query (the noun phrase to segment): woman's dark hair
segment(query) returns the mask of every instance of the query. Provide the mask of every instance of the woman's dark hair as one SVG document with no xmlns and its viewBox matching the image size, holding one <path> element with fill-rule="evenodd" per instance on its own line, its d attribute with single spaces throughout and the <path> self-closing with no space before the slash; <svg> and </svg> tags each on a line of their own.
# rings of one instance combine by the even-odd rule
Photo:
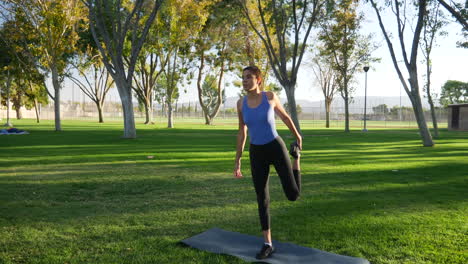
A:
<svg viewBox="0 0 468 264">
<path fill-rule="evenodd" d="M 263 78 L 261 70 L 256 66 L 252 66 L 254 65 L 246 67 L 243 70 L 243 72 L 248 70 L 249 71 L 253 73 L 260 81 L 260 87 L 262 91 L 264 89 L 263 84 Z"/>
</svg>

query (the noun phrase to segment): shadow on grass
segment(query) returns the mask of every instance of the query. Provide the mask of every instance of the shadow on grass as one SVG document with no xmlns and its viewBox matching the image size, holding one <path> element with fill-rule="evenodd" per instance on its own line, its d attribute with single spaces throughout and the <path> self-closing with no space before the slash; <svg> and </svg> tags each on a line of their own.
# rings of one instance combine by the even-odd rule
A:
<svg viewBox="0 0 468 264">
<path fill-rule="evenodd" d="M 212 129 L 208 130 L 196 129 L 178 129 L 170 130 L 166 129 L 142 130 L 138 139 L 126 140 L 119 138 L 117 131 L 108 129 L 87 131 L 71 130 L 58 133 L 42 131 L 22 137 L 9 137 L 7 141 L 1 141 L 0 144 L 4 150 L 0 155 L 0 167 L 15 167 L 34 164 L 93 163 L 97 161 L 102 162 L 119 162 L 145 159 L 147 155 L 155 155 L 154 160 L 179 159 L 189 159 L 199 155 L 199 158 L 210 158 L 213 153 L 220 152 L 235 152 L 236 132 L 231 130 Z M 370 157 L 356 154 L 365 154 L 372 155 L 371 160 L 376 159 L 380 155 L 405 155 L 409 157 L 416 157 L 423 154 L 427 157 L 454 156 L 461 154 L 452 151 L 466 151 L 468 147 L 457 147 L 451 146 L 449 151 L 441 147 L 427 148 L 420 147 L 418 136 L 402 134 L 399 130 L 385 131 L 386 136 L 376 132 L 363 134 L 353 133 L 349 134 L 337 131 L 319 130 L 305 130 L 303 134 L 326 135 L 319 137 L 305 137 L 304 142 L 305 157 L 310 154 L 315 155 L 322 161 L 333 160 L 344 157 L 341 161 L 346 162 L 361 159 L 368 159 Z M 284 131 L 279 132 L 286 142 L 293 141 L 289 134 Z M 467 135 L 458 133 L 451 139 L 468 139 Z M 382 146 L 386 146 L 384 150 L 378 151 Z"/>
<path fill-rule="evenodd" d="M 15 225 L 23 222 L 28 223 L 40 219 L 46 222 L 63 223 L 81 218 L 101 216 L 117 216 L 121 214 L 135 214 L 159 211 L 197 210 L 197 208 L 223 207 L 241 203 L 255 203 L 255 197 L 249 174 L 245 180 L 234 180 L 231 175 L 214 170 L 191 170 L 189 162 L 175 167 L 162 166 L 163 174 L 133 165 L 110 166 L 104 172 L 100 166 L 94 168 L 90 166 L 80 169 L 75 168 L 64 174 L 40 177 L 24 170 L 25 176 L 18 170 L 13 180 L 6 177 L 0 178 L 2 218 Z M 375 209 L 374 203 L 382 204 L 389 210 L 407 207 L 416 209 L 420 206 L 429 205 L 448 205 L 465 200 L 466 178 L 464 172 L 468 170 L 468 165 L 457 165 L 458 170 L 442 176 L 436 171 L 443 171 L 452 165 L 428 166 L 424 168 L 426 172 L 422 175 L 419 168 L 407 169 L 398 173 L 381 170 L 361 172 L 303 174 L 303 197 L 312 201 L 307 207 L 316 213 L 328 215 L 369 214 Z M 272 170 L 270 188 L 273 196 L 279 196 L 285 199 L 276 173 Z M 224 167 L 224 161 L 203 162 L 191 162 L 202 167 Z M 329 200 L 315 201 L 316 195 L 329 197 Z M 299 202 L 296 206 L 301 207 L 306 205 Z"/>
<path fill-rule="evenodd" d="M 50 241 L 41 246 L 40 239 L 32 244 L 47 248 L 61 248 L 57 243 L 68 243 L 88 253 L 77 262 L 113 262 L 133 262 L 138 258 L 144 263 L 171 263 L 171 256 L 181 256 L 176 260 L 190 262 L 196 257 L 196 263 L 242 263 L 234 258 L 178 248 L 174 246 L 176 241 L 193 235 L 215 226 L 245 233 L 259 234 L 255 195 L 248 171 L 248 158 L 243 165 L 246 179 L 238 181 L 232 178 L 231 174 L 235 148 L 235 131 L 211 129 L 142 130 L 136 140 L 123 140 L 119 138 L 121 132 L 111 129 L 95 131 L 70 130 L 60 133 L 38 131 L 22 138 L 18 137 L 0 143 L 7 151 L 0 153 L 0 225 L 6 229 L 39 228 L 43 225 L 56 226 Z M 394 223 L 369 226 L 367 222 L 358 223 L 351 228 L 344 222 L 403 211 L 412 212 L 429 208 L 456 208 L 465 202 L 467 162 L 461 159 L 466 150 L 466 140 L 459 147 L 457 141 L 468 139 L 467 134 L 451 134 L 434 148 L 422 148 L 416 131 L 393 130 L 385 133 L 347 134 L 338 131 L 308 130 L 304 134 L 319 135 L 304 138 L 304 163 L 310 172 L 303 171 L 303 195 L 297 203 L 287 203 L 278 178 L 272 169 L 271 187 L 273 222 L 277 236 L 303 245 L 314 246 L 314 234 L 321 238 L 316 247 L 339 253 L 365 257 L 370 254 L 367 249 L 347 248 L 344 241 L 352 241 L 360 231 L 377 232 L 381 229 L 401 231 L 405 228 Z M 381 164 L 403 164 L 409 159 L 432 161 L 433 158 L 447 158 L 447 162 L 432 163 L 416 168 L 399 168 L 395 171 L 371 168 L 367 170 L 339 169 L 336 173 L 315 171 L 312 164 L 336 163 L 341 165 L 374 163 Z M 72 239 L 66 239 L 66 228 L 91 228 Z M 105 249 L 109 252 L 108 261 L 103 260 L 98 250 L 115 243 L 119 245 Z M 8 242 L 5 248 L 29 249 L 28 245 L 17 245 L 17 241 Z M 123 249 L 136 240 L 138 250 L 128 252 Z M 375 240 L 361 242 L 369 247 L 375 246 Z M 283 130 L 279 132 L 288 143 L 287 133 Z M 110 225 L 100 230 L 92 227 Z M 41 258 L 40 251 L 31 255 Z M 292 241 L 287 238 L 294 233 L 302 235 L 294 235 Z M 154 159 L 147 159 L 146 155 L 154 155 Z M 153 261 L 144 257 L 153 256 Z"/>
</svg>

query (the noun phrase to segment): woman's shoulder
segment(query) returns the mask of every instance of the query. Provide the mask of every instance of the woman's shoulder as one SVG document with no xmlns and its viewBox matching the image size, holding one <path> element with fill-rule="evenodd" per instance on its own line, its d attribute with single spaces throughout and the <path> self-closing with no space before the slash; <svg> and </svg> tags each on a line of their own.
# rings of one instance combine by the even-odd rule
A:
<svg viewBox="0 0 468 264">
<path fill-rule="evenodd" d="M 237 109 L 240 110 L 242 110 L 243 100 L 244 102 L 244 96 L 242 97 L 237 100 L 237 104 L 235 105 L 237 105 Z"/>
<path fill-rule="evenodd" d="M 274 92 L 270 91 L 266 91 L 264 92 L 269 101 L 270 101 L 275 99 L 276 95 Z"/>
</svg>

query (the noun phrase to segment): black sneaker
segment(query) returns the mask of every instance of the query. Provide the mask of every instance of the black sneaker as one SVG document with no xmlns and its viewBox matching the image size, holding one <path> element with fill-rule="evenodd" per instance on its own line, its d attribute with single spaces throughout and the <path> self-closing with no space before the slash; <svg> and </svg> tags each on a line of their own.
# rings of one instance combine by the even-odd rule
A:
<svg viewBox="0 0 468 264">
<path fill-rule="evenodd" d="M 265 259 L 269 257 L 273 254 L 274 250 L 274 247 L 266 244 L 264 244 L 261 250 L 257 253 L 256 258 L 257 259 Z"/>
<path fill-rule="evenodd" d="M 298 158 L 300 151 L 299 146 L 296 141 L 292 143 L 291 142 L 290 147 L 289 153 L 294 159 L 298 159 Z"/>
</svg>

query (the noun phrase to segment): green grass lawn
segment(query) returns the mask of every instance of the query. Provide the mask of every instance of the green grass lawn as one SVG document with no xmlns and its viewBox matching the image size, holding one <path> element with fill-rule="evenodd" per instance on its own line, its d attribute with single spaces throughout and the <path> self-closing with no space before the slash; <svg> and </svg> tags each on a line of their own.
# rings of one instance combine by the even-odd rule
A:
<svg viewBox="0 0 468 264">
<path fill-rule="evenodd" d="M 121 139 L 123 125 L 119 122 L 101 124 L 91 121 L 63 121 L 63 132 L 53 132 L 53 120 L 36 124 L 31 120 L 13 121 L 18 128 L 30 131 L 30 135 L 0 136 L 0 263 L 245 263 L 237 258 L 204 252 L 181 246 L 179 241 L 213 227 L 260 236 L 256 199 L 250 175 L 247 147 L 243 159 L 244 180 L 237 180 L 232 177 L 236 138 L 236 125 L 228 123 L 212 126 L 176 122 L 176 129 L 166 129 L 164 124 L 149 126 L 137 124 L 137 140 Z M 304 147 L 302 164 L 303 192 L 299 201 L 290 202 L 285 198 L 277 175 L 273 172 L 270 182 L 273 239 L 341 254 L 365 258 L 374 263 L 468 263 L 468 133 L 443 131 L 434 148 L 423 148 L 416 129 L 374 129 L 367 133 L 360 132 L 358 128 L 347 134 L 340 129 L 324 129 L 304 123 Z M 280 133 L 287 143 L 292 140 L 284 126 L 279 126 Z"/>
</svg>

